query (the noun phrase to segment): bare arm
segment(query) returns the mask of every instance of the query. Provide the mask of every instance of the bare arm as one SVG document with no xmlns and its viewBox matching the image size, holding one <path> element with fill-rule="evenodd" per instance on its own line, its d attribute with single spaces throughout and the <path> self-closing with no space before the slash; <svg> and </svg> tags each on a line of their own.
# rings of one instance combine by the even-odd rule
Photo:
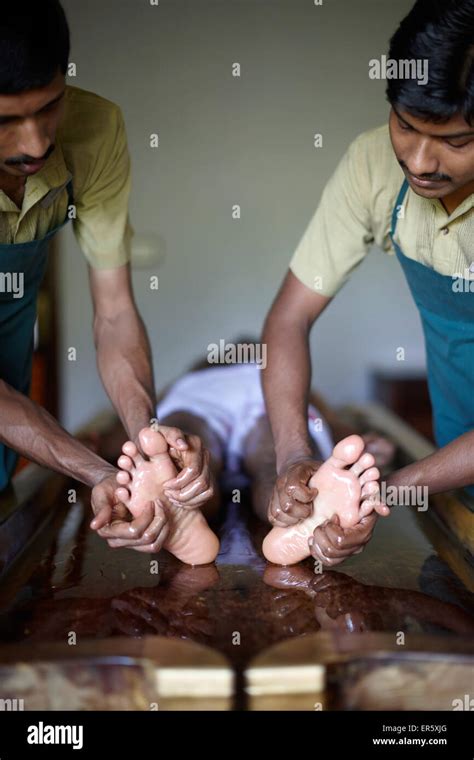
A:
<svg viewBox="0 0 474 760">
<path fill-rule="evenodd" d="M 136 441 L 139 431 L 146 426 L 155 415 L 155 398 L 151 354 L 147 333 L 135 304 L 132 292 L 129 266 L 124 266 L 115 269 L 99 270 L 90 268 L 89 272 L 94 311 L 94 337 L 97 353 L 97 362 L 102 381 L 111 401 L 131 439 Z"/>
<path fill-rule="evenodd" d="M 309 438 L 307 417 L 308 401 L 311 377 L 311 364 L 309 344 L 309 333 L 318 316 L 324 311 L 331 299 L 313 292 L 299 281 L 289 270 L 266 319 L 262 339 L 267 345 L 268 366 L 263 372 L 263 386 L 267 409 L 274 439 L 278 474 L 289 464 L 300 459 L 312 457 L 312 450 Z"/>
<path fill-rule="evenodd" d="M 155 417 L 156 404 L 150 347 L 146 330 L 134 302 L 128 265 L 108 270 L 89 269 L 94 311 L 94 334 L 99 372 L 110 399 L 131 439 L 138 442 L 138 434 L 142 428 L 149 426 L 150 420 Z M 199 506 L 213 496 L 209 466 L 209 455 L 198 436 L 185 436 L 184 432 L 175 427 L 159 426 L 170 448 L 170 453 L 179 471 L 178 475 L 166 483 L 166 495 L 185 507 L 193 508 Z"/>
<path fill-rule="evenodd" d="M 278 476 L 269 507 L 269 518 L 272 523 L 283 526 L 294 524 L 311 514 L 313 499 L 318 493 L 307 485 L 312 475 L 321 464 L 314 461 L 308 433 L 307 410 L 311 373 L 309 334 L 314 323 L 330 302 L 330 298 L 317 294 L 305 286 L 289 271 L 267 318 L 262 339 L 267 345 L 268 365 L 263 374 L 263 387 L 276 449 Z M 371 538 L 377 518 L 375 513 L 366 517 L 354 528 L 342 529 L 337 518 L 317 527 L 309 543 L 312 556 L 327 566 L 337 565 L 347 557 L 360 552 Z"/>
<path fill-rule="evenodd" d="M 91 487 L 116 471 L 114 468 L 67 433 L 47 411 L 39 406 L 4 382 L 0 380 L 0 416 L 2 423 L 0 430 L 0 441 L 27 458 L 45 467 L 74 478 Z"/>
<path fill-rule="evenodd" d="M 304 285 L 289 271 L 266 320 L 262 339 L 267 345 L 268 362 L 262 378 L 264 394 L 275 446 L 277 478 L 268 510 L 268 519 L 275 525 L 283 527 L 295 524 L 310 515 L 313 501 L 317 494 L 317 489 L 308 487 L 309 480 L 320 465 L 314 458 L 309 436 L 307 414 L 311 372 L 311 364 L 309 346 L 309 332 L 315 320 L 328 304 L 330 299 L 316 294 Z"/>
<path fill-rule="evenodd" d="M 469 431 L 429 456 L 419 461 L 413 463 L 391 474 L 386 480 L 387 486 L 427 486 L 431 495 L 474 484 L 474 431 Z"/>
</svg>

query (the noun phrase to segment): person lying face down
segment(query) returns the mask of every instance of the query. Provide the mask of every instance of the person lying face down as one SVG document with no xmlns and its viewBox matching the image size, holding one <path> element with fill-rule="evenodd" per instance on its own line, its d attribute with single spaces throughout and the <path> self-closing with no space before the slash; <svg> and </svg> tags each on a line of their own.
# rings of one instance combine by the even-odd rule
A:
<svg viewBox="0 0 474 760">
<path fill-rule="evenodd" d="M 156 407 L 159 424 L 140 432 L 140 450 L 130 441 L 124 444 L 118 463 L 119 468 L 117 498 L 136 517 L 149 501 L 158 500 L 164 510 L 161 546 L 189 564 L 203 564 L 215 560 L 219 547 L 216 537 L 209 528 L 205 518 L 214 515 L 220 505 L 219 478 L 225 472 L 230 475 L 241 472 L 249 476 L 254 510 L 261 520 L 272 523 L 271 502 L 276 470 L 274 447 L 260 383 L 261 372 L 255 364 L 213 367 L 204 363 L 204 368 L 187 373 L 171 386 Z M 368 433 L 366 440 L 339 425 L 328 407 L 327 412 L 333 419 L 332 427 L 314 402 L 319 400 L 314 393 L 309 406 L 307 420 L 315 455 L 326 461 L 315 476 L 319 492 L 310 517 L 291 528 L 275 527 L 265 539 L 263 550 L 267 559 L 278 564 L 293 564 L 312 554 L 318 559 L 321 525 L 335 516 L 342 536 L 350 536 L 350 549 L 344 557 L 361 550 L 374 510 L 385 515 L 389 510 L 379 502 L 379 472 L 375 463 L 385 466 L 395 451 L 390 442 Z M 176 427 L 186 431 L 187 436 L 197 436 L 204 444 L 206 461 L 211 475 L 213 495 L 199 493 L 198 488 L 179 489 L 180 481 L 173 463 L 173 451 L 168 448 L 161 431 Z M 376 457 L 367 450 L 375 447 Z"/>
</svg>

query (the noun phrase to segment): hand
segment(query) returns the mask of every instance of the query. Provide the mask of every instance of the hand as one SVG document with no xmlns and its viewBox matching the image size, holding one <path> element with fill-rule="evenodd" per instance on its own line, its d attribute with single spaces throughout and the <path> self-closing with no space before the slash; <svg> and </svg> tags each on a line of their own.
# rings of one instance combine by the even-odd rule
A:
<svg viewBox="0 0 474 760">
<path fill-rule="evenodd" d="M 210 454 L 204 447 L 200 438 L 192 434 L 186 435 L 178 428 L 159 425 L 156 429 L 162 434 L 168 443 L 170 456 L 180 472 L 175 478 L 165 482 L 163 486 L 165 495 L 173 505 L 185 508 L 198 508 L 211 499 L 214 494 L 214 488 L 212 482 L 210 468 Z"/>
<path fill-rule="evenodd" d="M 309 487 L 308 482 L 323 463 L 306 458 L 286 466 L 278 477 L 273 490 L 268 509 L 268 518 L 271 524 L 278 527 L 287 527 L 307 518 L 312 513 L 313 501 L 318 493 L 318 489 Z"/>
<path fill-rule="evenodd" d="M 152 502 L 148 503 L 140 516 L 133 519 L 131 514 L 124 504 L 118 501 L 115 494 L 117 488 L 116 475 L 116 470 L 112 470 L 93 488 L 91 496 L 91 503 L 95 516 L 90 525 L 101 537 L 106 539 L 111 548 L 128 548 L 145 553 L 156 553 L 162 548 L 169 531 L 166 515 L 158 503 Z"/>
<path fill-rule="evenodd" d="M 343 529 L 340 525 L 339 517 L 335 515 L 331 520 L 324 523 L 315 529 L 313 536 L 309 538 L 310 552 L 314 559 L 320 561 L 325 566 L 331 567 L 342 563 L 347 557 L 361 553 L 372 536 L 378 516 L 375 512 L 363 518 L 355 527 Z"/>
<path fill-rule="evenodd" d="M 391 464 L 394 458 L 396 450 L 395 443 L 375 432 L 369 432 L 361 436 L 365 442 L 366 446 L 366 451 L 372 454 L 375 459 L 375 466 L 382 469 Z"/>
</svg>

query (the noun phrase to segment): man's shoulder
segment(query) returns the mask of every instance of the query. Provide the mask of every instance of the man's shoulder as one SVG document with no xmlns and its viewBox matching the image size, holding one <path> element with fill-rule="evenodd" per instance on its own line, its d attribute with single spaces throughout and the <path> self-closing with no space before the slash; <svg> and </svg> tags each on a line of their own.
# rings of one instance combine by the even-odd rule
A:
<svg viewBox="0 0 474 760">
<path fill-rule="evenodd" d="M 66 103 L 66 112 L 70 111 L 96 114 L 115 114 L 121 110 L 118 105 L 104 97 L 94 92 L 83 89 L 75 86 L 67 85 L 65 93 Z"/>
<path fill-rule="evenodd" d="M 372 195 L 377 196 L 382 190 L 389 199 L 400 183 L 400 179 L 404 176 L 392 145 L 388 123 L 384 125 L 367 130 L 357 136 L 350 146 L 347 154 L 357 172 L 362 174 L 367 178 Z"/>
<path fill-rule="evenodd" d="M 62 143 L 72 149 L 77 144 L 83 146 L 85 142 L 91 141 L 96 145 L 100 143 L 105 143 L 114 138 L 122 118 L 121 110 L 119 106 L 111 101 L 93 92 L 67 85 L 65 96 L 65 106 L 63 118 L 58 129 L 58 136 Z"/>
<path fill-rule="evenodd" d="M 57 140 L 62 149 L 66 166 L 73 175 L 75 194 L 78 196 L 110 162 L 115 154 L 126 145 L 126 138 L 121 110 L 118 105 L 95 93 L 76 87 L 66 86 L 64 114 L 57 132 Z"/>
<path fill-rule="evenodd" d="M 356 143 L 363 147 L 367 148 L 372 145 L 391 147 L 391 143 L 388 123 L 367 130 L 360 134 L 355 138 L 354 143 Z"/>
<path fill-rule="evenodd" d="M 367 130 L 357 136 L 351 144 L 349 149 L 357 159 L 364 162 L 375 171 L 380 169 L 380 164 L 398 164 L 392 145 L 388 124 L 387 124 Z"/>
</svg>

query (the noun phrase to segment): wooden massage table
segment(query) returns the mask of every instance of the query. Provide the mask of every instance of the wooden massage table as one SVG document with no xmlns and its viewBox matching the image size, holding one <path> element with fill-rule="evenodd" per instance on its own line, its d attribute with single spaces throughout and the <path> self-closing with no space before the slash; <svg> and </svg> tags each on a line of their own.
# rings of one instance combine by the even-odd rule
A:
<svg viewBox="0 0 474 760">
<path fill-rule="evenodd" d="M 31 465 L 18 475 L 11 490 L 0 501 L 0 709 L 31 709 L 177 710 L 184 709 L 418 710 L 452 710 L 467 695 L 474 695 L 473 536 L 473 505 L 456 494 L 434 498 L 427 512 L 419 513 L 408 507 L 395 507 L 389 519 L 378 521 L 375 535 L 363 554 L 351 558 L 335 570 L 316 576 L 311 560 L 289 569 L 266 565 L 258 548 L 267 529 L 251 516 L 246 491 L 239 509 L 243 527 L 247 523 L 255 549 L 237 546 L 212 566 L 189 568 L 164 552 L 155 557 L 126 550 L 112 550 L 87 527 L 91 517 L 88 490 Z M 342 419 L 353 421 L 360 430 L 376 428 L 397 442 L 399 465 L 427 455 L 431 445 L 381 406 L 371 405 L 341 410 Z M 89 430 L 99 439 L 111 423 L 107 415 L 92 422 Z M 221 539 L 229 528 L 224 518 L 231 506 L 223 501 Z"/>
</svg>

